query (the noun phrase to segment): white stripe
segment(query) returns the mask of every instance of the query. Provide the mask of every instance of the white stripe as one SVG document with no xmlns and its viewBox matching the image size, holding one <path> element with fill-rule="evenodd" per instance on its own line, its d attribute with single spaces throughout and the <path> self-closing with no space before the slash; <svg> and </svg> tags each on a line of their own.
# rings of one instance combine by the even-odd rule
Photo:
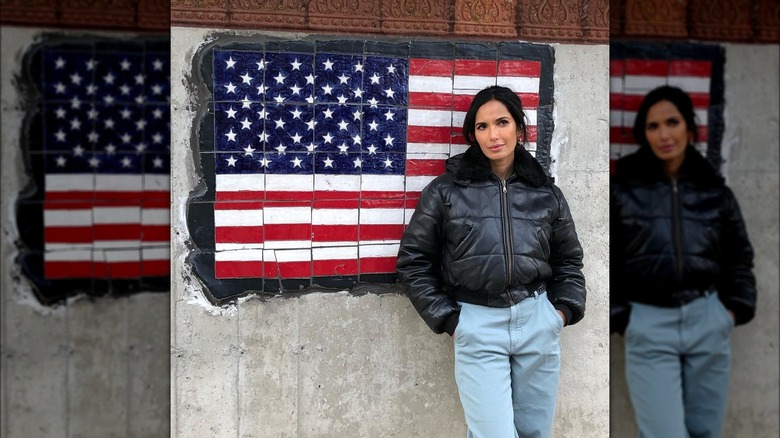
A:
<svg viewBox="0 0 780 438">
<path fill-rule="evenodd" d="M 155 191 L 170 191 L 170 175 L 150 173 L 145 173 L 143 180 L 143 186 L 144 190 Z"/>
<path fill-rule="evenodd" d="M 116 249 L 112 250 L 95 250 L 94 262 L 139 262 L 141 259 L 140 249 L 131 250 L 127 249 L 119 250 Z"/>
<path fill-rule="evenodd" d="M 215 227 L 224 226 L 263 226 L 263 210 L 214 210 Z"/>
<path fill-rule="evenodd" d="M 222 251 L 232 251 L 250 249 L 263 249 L 264 247 L 263 243 L 215 243 L 215 249 L 217 252 Z"/>
<path fill-rule="evenodd" d="M 400 175 L 361 175 L 361 191 L 404 191 L 404 177 Z"/>
<path fill-rule="evenodd" d="M 287 174 L 285 175 L 267 174 L 265 191 L 311 191 L 313 187 L 313 175 L 293 175 Z"/>
<path fill-rule="evenodd" d="M 651 90 L 660 86 L 666 85 L 667 80 L 666 76 L 631 75 L 630 75 L 626 75 L 624 78 L 624 92 L 627 94 L 645 94 Z"/>
<path fill-rule="evenodd" d="M 141 211 L 140 207 L 93 207 L 95 224 L 136 224 L 140 223 L 141 217 Z"/>
<path fill-rule="evenodd" d="M 622 93 L 624 85 L 623 77 L 619 76 L 610 76 L 610 82 L 609 89 L 611 93 Z"/>
<path fill-rule="evenodd" d="M 397 208 L 364 208 L 360 210 L 360 224 L 372 225 L 393 224 L 403 224 L 403 209 Z"/>
<path fill-rule="evenodd" d="M 284 249 L 282 250 L 294 249 L 311 248 L 313 243 L 309 240 L 303 241 L 281 240 L 277 241 L 269 240 L 264 241 L 264 249 L 271 250 Z"/>
<path fill-rule="evenodd" d="M 312 212 L 311 207 L 266 207 L 264 210 L 264 224 L 304 224 L 311 223 L 312 217 Z"/>
<path fill-rule="evenodd" d="M 609 114 L 610 118 L 610 126 L 612 127 L 616 127 L 623 126 L 623 122 L 624 112 L 623 110 L 610 110 Z"/>
<path fill-rule="evenodd" d="M 316 174 L 314 180 L 314 189 L 318 191 L 350 191 L 354 192 L 360 190 L 360 175 L 342 175 L 320 174 Z"/>
<path fill-rule="evenodd" d="M 45 179 L 46 192 L 58 192 L 81 191 L 93 191 L 95 182 L 93 174 L 46 174 Z"/>
<path fill-rule="evenodd" d="M 352 246 L 350 247 L 335 247 L 313 248 L 312 253 L 313 260 L 356 260 L 358 257 L 358 246 Z"/>
<path fill-rule="evenodd" d="M 286 262 L 307 261 L 311 260 L 311 249 L 299 249 L 297 250 L 264 250 L 263 252 L 264 260 L 269 261 Z"/>
<path fill-rule="evenodd" d="M 442 77 L 436 76 L 426 76 L 410 75 L 408 84 L 410 93 L 411 92 L 438 93 L 451 94 L 453 87 L 453 82 L 451 76 Z"/>
<path fill-rule="evenodd" d="M 150 208 L 146 208 L 141 210 L 141 223 L 145 225 L 170 225 L 170 209 Z"/>
<path fill-rule="evenodd" d="M 218 192 L 241 191 L 263 191 L 265 188 L 265 175 L 261 174 L 217 174 L 215 183 L 216 191 Z"/>
<path fill-rule="evenodd" d="M 446 154 L 428 153 L 411 153 L 407 155 L 407 160 L 446 160 L 450 156 Z"/>
<path fill-rule="evenodd" d="M 95 186 L 97 191 L 137 192 L 143 190 L 143 176 L 137 174 L 133 175 L 113 174 L 97 174 L 95 177 Z"/>
<path fill-rule="evenodd" d="M 497 77 L 470 76 L 454 75 L 453 88 L 455 90 L 472 90 L 479 91 L 489 86 L 496 85 Z"/>
<path fill-rule="evenodd" d="M 436 176 L 410 176 L 406 178 L 406 189 L 413 192 L 418 191 L 422 191 Z"/>
<path fill-rule="evenodd" d="M 358 249 L 360 258 L 373 257 L 397 257 L 400 246 L 400 240 L 398 243 L 380 244 L 372 244 L 368 243 L 360 245 Z"/>
<path fill-rule="evenodd" d="M 69 210 L 54 210 L 44 209 L 44 223 L 46 227 L 53 226 L 92 226 L 92 208 L 87 209 Z"/>
<path fill-rule="evenodd" d="M 469 147 L 468 145 L 454 144 L 451 147 L 450 156 L 452 156 L 465 152 Z"/>
<path fill-rule="evenodd" d="M 227 262 L 232 261 L 263 261 L 263 250 L 232 250 L 230 251 L 219 251 L 215 253 L 215 261 L 223 261 Z"/>
<path fill-rule="evenodd" d="M 336 247 L 357 247 L 357 242 L 353 241 L 326 241 L 322 242 L 312 241 L 312 248 Z"/>
<path fill-rule="evenodd" d="M 98 240 L 93 242 L 92 247 L 99 250 L 102 249 L 123 249 L 140 248 L 141 244 L 141 240 Z"/>
<path fill-rule="evenodd" d="M 312 212 L 312 225 L 358 225 L 358 209 L 340 209 L 314 208 Z"/>
<path fill-rule="evenodd" d="M 170 260 L 170 247 L 162 247 L 160 248 L 142 248 L 142 260 Z"/>
<path fill-rule="evenodd" d="M 448 154 L 450 150 L 450 143 L 407 143 L 407 153 L 441 153 Z"/>
<path fill-rule="evenodd" d="M 676 86 L 688 93 L 709 93 L 710 89 L 710 78 L 683 76 L 670 76 L 668 79 L 668 84 L 672 86 Z"/>
<path fill-rule="evenodd" d="M 49 249 L 49 245 L 47 243 L 45 251 L 45 261 L 92 261 L 92 250 L 83 248 L 77 249 L 65 249 L 61 250 L 53 249 Z"/>
<path fill-rule="evenodd" d="M 413 126 L 420 126 L 451 127 L 454 123 L 453 118 L 454 112 L 449 110 L 417 109 L 409 108 L 408 113 L 408 125 Z M 460 123 L 462 124 L 462 119 Z"/>
<path fill-rule="evenodd" d="M 539 91 L 540 79 L 536 77 L 524 77 L 500 76 L 497 79 L 497 85 L 508 87 L 517 93 L 538 93 Z"/>
<path fill-rule="evenodd" d="M 415 210 L 416 209 L 405 209 L 404 212 L 404 224 L 407 225 L 408 225 Z"/>
</svg>

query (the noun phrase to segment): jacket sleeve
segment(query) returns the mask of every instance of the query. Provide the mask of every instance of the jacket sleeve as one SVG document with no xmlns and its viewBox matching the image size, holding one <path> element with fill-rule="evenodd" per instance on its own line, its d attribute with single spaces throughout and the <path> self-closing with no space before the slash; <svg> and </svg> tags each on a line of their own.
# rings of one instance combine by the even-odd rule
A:
<svg viewBox="0 0 780 438">
<path fill-rule="evenodd" d="M 623 284 L 623 273 L 624 269 L 623 264 L 622 250 L 624 245 L 623 241 L 623 237 L 620 231 L 621 206 L 617 199 L 616 193 L 617 189 L 617 185 L 613 182 L 610 188 L 610 223 L 609 266 L 610 288 L 609 292 L 610 302 L 610 333 L 615 333 L 624 334 L 626 328 L 629 320 L 631 308 L 627 301 Z"/>
<path fill-rule="evenodd" d="M 725 307 L 733 311 L 736 318 L 736 324 L 745 324 L 753 318 L 755 313 L 756 293 L 755 278 L 752 271 L 754 254 L 740 210 L 739 206 L 731 190 L 727 186 L 724 191 L 725 208 L 723 218 L 721 233 L 722 248 L 721 269 L 721 275 L 717 286 L 720 298 Z"/>
<path fill-rule="evenodd" d="M 397 273 L 406 293 L 416 310 L 431 329 L 438 334 L 446 331 L 451 334 L 457 324 L 460 306 L 441 288 L 441 263 L 443 240 L 443 231 L 445 217 L 444 204 L 437 185 L 432 183 L 424 189 L 410 222 L 401 240 L 397 262 Z"/>
<path fill-rule="evenodd" d="M 583 251 L 577 236 L 574 223 L 567 203 L 559 188 L 553 186 L 554 192 L 559 201 L 558 217 L 553 221 L 550 242 L 550 256 L 548 261 L 552 271 L 552 277 L 547 280 L 547 288 L 548 296 L 554 306 L 566 314 L 568 326 L 580 321 L 584 316 L 586 296 L 585 280 L 582 270 Z"/>
</svg>

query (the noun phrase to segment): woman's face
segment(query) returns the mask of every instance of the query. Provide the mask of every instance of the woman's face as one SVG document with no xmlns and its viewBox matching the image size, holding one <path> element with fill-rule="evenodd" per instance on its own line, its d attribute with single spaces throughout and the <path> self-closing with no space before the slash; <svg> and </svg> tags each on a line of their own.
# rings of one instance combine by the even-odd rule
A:
<svg viewBox="0 0 780 438">
<path fill-rule="evenodd" d="M 491 167 L 509 165 L 513 164 L 515 148 L 518 140 L 518 128 L 507 108 L 501 101 L 492 100 L 487 102 L 477 110 L 475 118 L 475 137 L 482 151 L 491 161 Z"/>
<path fill-rule="evenodd" d="M 686 147 L 692 141 L 693 135 L 689 130 L 685 120 L 675 105 L 663 99 L 649 108 L 645 124 L 645 134 L 647 141 L 656 157 L 665 162 L 681 164 L 684 158 Z"/>
</svg>

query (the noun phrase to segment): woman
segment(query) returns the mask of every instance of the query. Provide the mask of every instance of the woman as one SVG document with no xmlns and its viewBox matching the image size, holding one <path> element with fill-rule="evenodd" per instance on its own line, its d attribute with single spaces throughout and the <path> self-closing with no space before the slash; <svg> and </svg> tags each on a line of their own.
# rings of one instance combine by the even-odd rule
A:
<svg viewBox="0 0 780 438">
<path fill-rule="evenodd" d="M 414 306 L 434 333 L 446 332 L 455 338 L 455 375 L 471 438 L 551 437 L 560 365 L 559 338 L 561 329 L 582 319 L 585 306 L 585 283 L 582 271 L 582 251 L 568 207 L 563 195 L 523 146 L 528 136 L 520 98 L 508 88 L 494 86 L 478 92 L 464 118 L 463 133 L 469 145 L 468 151 L 447 160 L 445 172 L 425 188 L 400 244 L 397 271 Z"/>
<path fill-rule="evenodd" d="M 751 271 L 753 253 L 736 200 L 724 181 L 692 145 L 698 138 L 691 98 L 678 88 L 664 86 L 651 91 L 639 106 L 633 129 L 639 151 L 618 161 L 611 188 L 611 330 L 625 334 L 626 360 L 626 377 L 641 437 L 721 437 L 723 426 L 730 368 L 730 335 L 734 324 L 744 324 L 753 318 L 755 307 L 755 281 Z"/>
</svg>

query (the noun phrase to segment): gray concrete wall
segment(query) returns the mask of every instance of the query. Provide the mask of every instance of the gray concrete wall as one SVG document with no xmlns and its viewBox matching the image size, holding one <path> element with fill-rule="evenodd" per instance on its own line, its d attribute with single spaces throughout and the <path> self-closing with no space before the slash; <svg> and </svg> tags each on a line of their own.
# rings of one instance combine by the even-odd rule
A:
<svg viewBox="0 0 780 438">
<path fill-rule="evenodd" d="M 747 325 L 735 329 L 732 341 L 733 360 L 728 410 L 725 431 L 726 437 L 777 437 L 780 430 L 778 425 L 780 408 L 778 400 L 778 320 L 779 248 L 778 161 L 778 114 L 780 103 L 778 99 L 778 55 L 780 51 L 777 45 L 739 45 L 727 44 L 725 59 L 725 128 L 723 144 L 724 173 L 739 202 L 755 252 L 755 269 L 758 291 L 758 309 L 755 319 Z M 636 428 L 625 383 L 623 338 L 614 334 L 611 338 L 611 437 L 634 437 Z"/>
<path fill-rule="evenodd" d="M 44 29 L 5 27 L 0 28 L 0 64 L 2 123 L 0 147 L 2 168 L 1 203 L 0 321 L 1 326 L 2 425 L 0 436 L 7 438 L 52 437 L 163 437 L 169 435 L 169 293 L 143 293 L 124 298 L 85 299 L 75 298 L 55 307 L 40 306 L 14 261 L 17 251 L 14 242 L 18 237 L 14 214 L 14 202 L 26 182 L 20 140 L 24 103 L 16 89 L 14 77 L 19 74 L 19 62 L 24 51 Z"/>
<path fill-rule="evenodd" d="M 416 313 L 405 296 L 379 291 L 356 297 L 347 293 L 320 293 L 262 301 L 250 298 L 225 308 L 210 307 L 187 261 L 188 235 L 186 224 L 186 200 L 197 183 L 191 140 L 199 113 L 192 91 L 193 58 L 200 45 L 209 41 L 210 30 L 172 27 L 172 272 L 171 432 L 173 436 L 310 437 L 374 436 L 379 437 L 456 437 L 465 435 L 464 419 L 453 378 L 453 346 L 450 337 L 433 335 Z M 603 437 L 608 435 L 608 194 L 608 47 L 603 45 L 557 45 L 555 57 L 555 130 L 553 140 L 554 171 L 571 207 L 585 252 L 585 273 L 588 283 L 588 309 L 584 321 L 563 331 L 562 339 L 563 362 L 555 431 L 555 437 Z"/>
</svg>

